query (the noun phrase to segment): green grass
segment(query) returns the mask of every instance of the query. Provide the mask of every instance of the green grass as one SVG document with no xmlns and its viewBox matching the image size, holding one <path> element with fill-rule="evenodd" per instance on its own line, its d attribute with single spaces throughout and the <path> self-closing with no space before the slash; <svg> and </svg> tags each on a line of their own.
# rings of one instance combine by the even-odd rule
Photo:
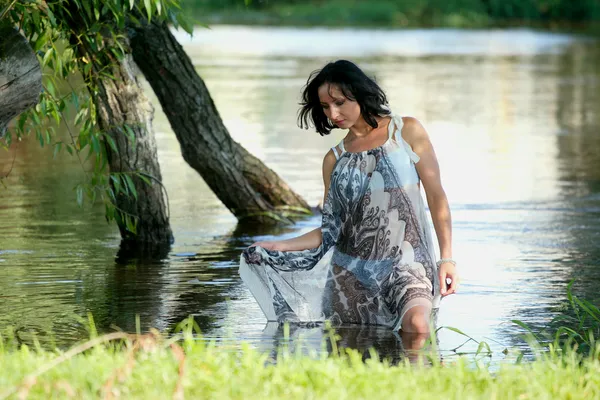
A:
<svg viewBox="0 0 600 400">
<path fill-rule="evenodd" d="M 393 366 L 375 356 L 363 362 L 362 354 L 346 349 L 334 356 L 302 355 L 281 349 L 276 361 L 246 345 L 239 351 L 194 339 L 189 331 L 183 337 L 167 339 L 154 334 L 130 336 L 121 332 L 95 338 L 64 353 L 25 346 L 11 349 L 10 341 L 4 340 L 0 348 L 0 398 L 27 398 L 36 399 L 59 398 L 122 398 L 133 399 L 164 398 L 269 399 L 316 399 L 325 398 L 348 399 L 397 398 L 410 394 L 410 399 L 583 399 L 600 398 L 600 347 L 585 356 L 572 351 L 552 351 L 539 353 L 534 362 L 501 364 L 497 371 L 491 372 L 482 364 L 473 364 L 472 359 L 460 358 L 445 366 L 434 356 L 428 362 L 404 363 Z"/>
<path fill-rule="evenodd" d="M 146 347 L 131 340 L 122 348 L 111 346 L 98 346 L 54 365 L 53 360 L 62 357 L 56 353 L 22 347 L 20 350 L 0 353 L 0 387 L 8 389 L 3 393 L 14 397 L 41 398 L 87 398 L 106 397 L 108 393 L 125 398 L 159 398 L 174 397 L 236 399 L 372 398 L 375 393 L 378 398 L 396 397 L 409 392 L 414 399 L 466 399 L 471 398 L 492 399 L 540 398 L 559 399 L 600 398 L 600 362 L 597 355 L 584 358 L 574 353 L 565 355 L 549 354 L 532 363 L 502 366 L 494 375 L 485 368 L 470 367 L 468 361 L 463 359 L 446 366 L 435 363 L 429 366 L 405 364 L 394 366 L 372 359 L 363 362 L 361 356 L 351 351 L 340 357 L 321 358 L 299 357 L 284 354 L 280 356 L 276 365 L 269 365 L 267 356 L 246 347 L 238 354 L 200 341 L 187 340 L 180 348 L 177 344 L 169 345 L 149 339 Z"/>
<path fill-rule="evenodd" d="M 595 339 L 600 333 L 600 309 L 588 301 L 580 299 L 572 293 L 572 282 L 567 289 L 568 309 L 539 332 L 519 321 L 513 321 L 523 328 L 530 342 L 532 361 L 524 362 L 521 356 L 509 356 L 491 371 L 486 361 L 491 349 L 481 341 L 476 355 L 453 358 L 451 362 L 441 362 L 434 337 L 425 348 L 429 349 L 394 366 L 372 353 L 368 360 L 356 350 L 337 348 L 334 332 L 330 331 L 329 338 L 330 352 L 309 353 L 282 347 L 276 356 L 261 353 L 246 344 L 235 349 L 202 340 L 193 334 L 197 327 L 191 318 L 179 325 L 173 336 L 164 336 L 155 331 L 145 335 L 117 332 L 98 337 L 90 316 L 90 340 L 65 351 L 44 349 L 35 341 L 32 346 L 19 345 L 10 333 L 0 337 L 0 399 L 97 398 L 147 399 L 151 398 L 277 399 L 359 399 L 392 398 L 431 399 L 587 399 L 600 398 L 600 346 Z M 455 328 L 447 328 L 472 339 Z M 289 338 L 289 330 L 284 328 L 284 336 Z"/>
</svg>

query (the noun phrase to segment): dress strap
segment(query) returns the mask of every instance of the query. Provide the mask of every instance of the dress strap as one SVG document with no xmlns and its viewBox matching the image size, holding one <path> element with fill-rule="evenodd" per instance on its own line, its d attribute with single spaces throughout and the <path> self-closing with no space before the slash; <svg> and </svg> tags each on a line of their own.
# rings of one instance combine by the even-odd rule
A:
<svg viewBox="0 0 600 400">
<path fill-rule="evenodd" d="M 346 150 L 344 146 L 344 141 L 343 138 L 339 144 L 340 150 L 341 148 L 341 150 L 342 155 L 345 151 L 346 153 Z"/>
<path fill-rule="evenodd" d="M 402 117 L 398 115 L 392 114 L 391 116 L 391 120 L 388 126 L 388 138 L 393 138 L 396 131 L 401 132 L 403 126 L 403 122 Z"/>
<path fill-rule="evenodd" d="M 337 146 L 332 147 L 331 149 L 333 152 L 336 158 L 337 161 L 339 159 L 339 155 L 337 150 Z"/>
<path fill-rule="evenodd" d="M 415 164 L 419 162 L 420 158 L 412 149 L 409 143 L 406 142 L 402 136 L 401 131 L 402 131 L 403 123 L 402 117 L 398 115 L 392 115 L 392 119 L 389 124 L 388 129 L 388 138 L 394 138 L 397 142 L 403 146 L 411 161 Z M 395 137 L 393 136 L 395 132 Z"/>
</svg>

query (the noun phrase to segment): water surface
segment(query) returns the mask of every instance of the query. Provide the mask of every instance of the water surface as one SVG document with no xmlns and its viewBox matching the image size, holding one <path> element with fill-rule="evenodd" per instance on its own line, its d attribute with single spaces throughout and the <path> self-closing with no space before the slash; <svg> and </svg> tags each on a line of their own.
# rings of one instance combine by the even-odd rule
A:
<svg viewBox="0 0 600 400">
<path fill-rule="evenodd" d="M 207 85 L 231 136 L 276 171 L 313 206 L 322 200 L 321 162 L 326 151 L 344 136 L 340 130 L 325 138 L 295 126 L 300 92 L 310 72 L 337 58 L 352 58 L 383 86 L 396 113 L 418 117 L 428 130 L 437 153 L 454 220 L 454 252 L 462 277 L 461 293 L 443 300 L 437 324 L 456 327 L 477 339 L 490 341 L 497 361 L 506 346 L 520 345 L 512 319 L 541 324 L 551 318 L 565 299 L 565 286 L 575 278 L 577 293 L 598 303 L 600 216 L 600 43 L 586 38 L 522 30 L 510 31 L 302 29 L 223 26 L 197 30 L 193 38 L 177 34 Z M 120 258 L 118 230 L 105 223 L 101 207 L 77 208 L 73 188 L 85 175 L 78 161 L 64 154 L 53 160 L 51 150 L 31 139 L 0 153 L 1 173 L 8 172 L 17 154 L 5 189 L 0 189 L 0 220 L 3 224 L 0 251 L 0 329 L 13 326 L 23 341 L 31 340 L 32 332 L 47 342 L 52 331 L 58 345 L 68 345 L 87 337 L 85 316 L 91 312 L 100 331 L 135 330 L 135 315 L 140 315 L 142 328 L 169 329 L 189 315 L 194 315 L 206 335 L 235 346 L 243 339 L 270 352 L 282 336 L 281 330 L 267 324 L 259 308 L 238 277 L 237 264 L 241 250 L 256 240 L 297 236 L 320 225 L 318 215 L 294 226 L 253 236 L 236 230 L 236 219 L 226 210 L 195 171 L 183 161 L 178 143 L 153 94 L 148 90 L 157 111 L 154 122 L 164 183 L 169 193 L 172 226 L 176 241 L 160 262 Z M 402 351 L 398 335 L 371 328 L 346 327 L 341 333 L 343 344 L 359 348 L 374 346 L 388 355 Z M 448 354 L 464 340 L 458 334 L 442 330 L 439 340 L 441 349 Z M 309 346 L 320 349 L 321 329 L 293 329 L 292 337 L 304 336 Z M 460 350 L 474 350 L 469 344 Z"/>
</svg>

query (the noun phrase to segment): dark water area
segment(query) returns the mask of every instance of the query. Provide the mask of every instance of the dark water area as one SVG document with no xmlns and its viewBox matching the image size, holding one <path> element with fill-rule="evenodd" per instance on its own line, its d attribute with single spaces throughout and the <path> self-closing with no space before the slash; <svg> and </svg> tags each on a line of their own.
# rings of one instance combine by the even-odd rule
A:
<svg viewBox="0 0 600 400">
<path fill-rule="evenodd" d="M 542 325 L 554 316 L 566 299 L 566 284 L 575 278 L 575 293 L 596 303 L 600 303 L 600 42 L 583 37 L 521 30 L 495 31 L 252 28 L 223 26 L 197 30 L 193 38 L 178 35 L 208 87 L 231 135 L 278 173 L 314 207 L 322 198 L 321 162 L 326 151 L 344 136 L 340 130 L 325 138 L 295 126 L 299 93 L 310 72 L 330 60 L 349 57 L 375 76 L 385 90 L 395 113 L 418 117 L 429 131 L 441 166 L 442 178 L 454 214 L 454 252 L 463 278 L 460 293 L 443 300 L 437 326 L 453 326 L 477 339 L 488 341 L 494 351 L 493 360 L 502 360 L 504 347 L 524 346 L 511 319 Z M 87 313 L 91 313 L 100 333 L 118 328 L 135 332 L 135 316 L 139 315 L 142 329 L 168 330 L 192 314 L 206 336 L 236 350 L 242 340 L 268 352 L 281 342 L 282 328 L 269 324 L 240 278 L 236 269 L 241 251 L 256 240 L 293 237 L 320 225 L 318 215 L 290 227 L 256 233 L 244 230 L 182 158 L 180 147 L 148 86 L 148 92 L 157 110 L 154 122 L 163 177 L 169 196 L 175 243 L 153 262 L 120 252 L 118 230 L 105 222 L 102 207 L 77 207 L 73 187 L 85 177 L 80 162 L 64 153 L 53 159 L 52 149 L 43 148 L 32 138 L 0 152 L 0 174 L 11 172 L 0 192 L 0 333 L 12 326 L 20 340 L 30 342 L 34 334 L 43 342 L 66 346 L 87 338 Z M 373 345 L 384 354 L 395 355 L 403 350 L 399 335 L 378 328 L 344 327 L 339 333 L 343 345 L 365 349 Z M 319 350 L 325 334 L 321 328 L 293 328 L 289 337 Z M 447 355 L 464 340 L 460 335 L 443 329 L 439 336 L 439 348 Z M 472 351 L 477 345 L 470 343 L 460 350 Z"/>
</svg>

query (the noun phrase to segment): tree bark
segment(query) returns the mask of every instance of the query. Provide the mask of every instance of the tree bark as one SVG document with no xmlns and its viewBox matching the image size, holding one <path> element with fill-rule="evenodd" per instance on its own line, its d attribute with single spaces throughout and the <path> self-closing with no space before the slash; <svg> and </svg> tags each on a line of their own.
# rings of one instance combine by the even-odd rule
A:
<svg viewBox="0 0 600 400">
<path fill-rule="evenodd" d="M 132 26 L 129 31 L 133 57 L 154 90 L 181 146 L 182 154 L 186 162 L 198 172 L 221 201 L 240 221 L 267 224 L 286 222 L 311 213 L 309 205 L 297 194 L 275 173 L 230 137 L 203 81 L 197 73 L 190 59 L 164 23 L 152 23 L 141 26 Z"/>
<path fill-rule="evenodd" d="M 135 65 L 130 55 L 126 55 L 122 61 L 115 63 L 111 71 L 115 79 L 97 79 L 98 93 L 95 98 L 99 128 L 111 137 L 116 144 L 117 152 L 105 143 L 110 171 L 114 173 L 130 174 L 137 192 L 137 199 L 123 195 L 117 195 L 117 208 L 136 217 L 138 222 L 135 234 L 128 229 L 124 220 L 116 218 L 123 240 L 140 244 L 157 244 L 172 243 L 173 237 L 167 214 L 160 169 L 157 156 L 157 149 L 152 124 L 154 109 L 145 95 L 135 75 Z M 136 176 L 131 175 L 132 172 L 141 172 L 151 176 L 151 185 Z M 125 125 L 129 126 L 136 140 L 130 140 L 125 129 Z"/>
<path fill-rule="evenodd" d="M 36 57 L 26 38 L 12 27 L 0 27 L 0 139 L 5 135 L 8 123 L 16 116 L 37 103 L 42 89 L 42 78 L 41 69 Z"/>
</svg>

